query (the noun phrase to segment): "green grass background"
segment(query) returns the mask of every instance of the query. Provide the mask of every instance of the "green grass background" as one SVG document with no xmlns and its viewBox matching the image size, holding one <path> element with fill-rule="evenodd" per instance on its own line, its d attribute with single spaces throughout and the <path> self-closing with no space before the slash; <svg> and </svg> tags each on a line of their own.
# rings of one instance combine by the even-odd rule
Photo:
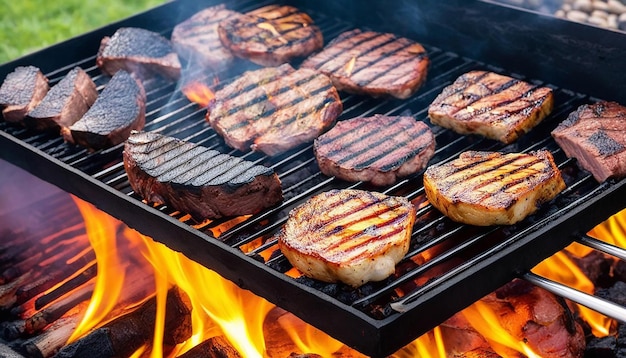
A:
<svg viewBox="0 0 626 358">
<path fill-rule="evenodd" d="M 0 63 L 4 63 L 53 44 L 138 13 L 163 3 L 166 0 L 62 0 L 58 1 L 42 0 L 1 0 L 0 5 Z"/>
</svg>

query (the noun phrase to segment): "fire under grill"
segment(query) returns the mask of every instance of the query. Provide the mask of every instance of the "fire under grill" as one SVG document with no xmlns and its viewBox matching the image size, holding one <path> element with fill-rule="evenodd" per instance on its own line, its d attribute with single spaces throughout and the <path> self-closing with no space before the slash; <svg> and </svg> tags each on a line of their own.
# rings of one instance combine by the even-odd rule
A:
<svg viewBox="0 0 626 358">
<path fill-rule="evenodd" d="M 376 114 L 412 116 L 429 124 L 426 111 L 433 99 L 457 77 L 471 70 L 491 70 L 555 89 L 555 107 L 550 116 L 528 134 L 509 146 L 473 136 L 465 136 L 434 126 L 437 148 L 431 163 L 446 162 L 469 150 L 528 152 L 543 149 L 551 151 L 568 186 L 555 200 L 542 206 L 538 212 L 517 225 L 502 227 L 475 227 L 451 222 L 426 202 L 421 172 L 386 188 L 375 188 L 363 183 L 352 184 L 321 174 L 309 143 L 273 158 L 257 153 L 243 153 L 229 148 L 204 119 L 206 110 L 188 101 L 181 91 L 181 84 L 153 78 L 145 83 L 148 98 L 145 130 L 183 139 L 273 168 L 283 182 L 284 204 L 253 216 L 198 223 L 166 206 L 148 205 L 132 192 L 122 162 L 122 145 L 94 152 L 65 143 L 61 137 L 0 123 L 0 156 L 113 215 L 139 231 L 221 274 L 226 278 L 285 309 L 367 355 L 378 356 L 392 353 L 470 304 L 517 276 L 541 283 L 526 271 L 542 260 L 565 247 L 602 220 L 624 207 L 625 180 L 597 183 L 589 173 L 579 170 L 575 161 L 567 158 L 550 136 L 550 131 L 580 105 L 599 99 L 626 100 L 626 94 L 606 83 L 595 86 L 596 82 L 611 76 L 612 62 L 603 57 L 614 48 L 600 49 L 595 61 L 605 61 L 598 75 L 581 74 L 577 82 L 568 76 L 567 68 L 578 72 L 593 66 L 584 63 L 573 69 L 574 58 L 564 58 L 563 66 L 555 66 L 553 57 L 580 43 L 565 40 L 554 45 L 554 50 L 533 64 L 523 57 L 507 62 L 512 54 L 520 54 L 520 48 L 498 48 L 504 35 L 518 36 L 522 46 L 533 47 L 516 31 L 502 27 L 503 14 L 520 23 L 532 19 L 539 31 L 545 24 L 561 23 L 565 28 L 548 27 L 558 32 L 581 29 L 585 36 L 604 35 L 605 31 L 479 1 L 459 4 L 426 1 L 415 4 L 399 1 L 392 7 L 361 10 L 362 2 L 344 2 L 339 10 L 325 3 L 315 8 L 296 2 L 290 3 L 308 12 L 323 31 L 325 43 L 342 32 L 359 27 L 411 37 L 424 45 L 431 60 L 427 81 L 415 95 L 406 100 L 378 99 L 341 93 L 344 110 L 339 120 Z M 369 283 L 357 289 L 286 275 L 291 268 L 271 237 L 285 222 L 290 210 L 316 194 L 335 188 L 351 187 L 407 197 L 419 208 L 408 255 L 397 266 L 396 274 L 383 282 Z M 84 68 L 101 90 L 108 80 L 94 64 L 99 40 L 122 26 L 144 27 L 169 36 L 174 25 L 211 3 L 176 1 L 1 66 L 0 78 L 19 65 L 37 65 L 55 85 L 74 65 Z M 213 91 L 233 80 L 242 71 L 258 68 L 242 60 L 218 74 L 189 71 L 185 75 L 210 84 Z M 477 16 L 492 21 L 498 32 L 488 36 L 492 44 L 485 45 L 485 38 L 471 38 L 472 33 L 479 32 Z M 227 7 L 244 12 L 273 2 L 248 1 L 231 3 Z M 433 26 L 437 19 L 458 18 L 457 29 L 444 22 Z M 466 33 L 458 30 L 472 24 Z M 468 43 L 455 49 L 465 39 Z"/>
</svg>

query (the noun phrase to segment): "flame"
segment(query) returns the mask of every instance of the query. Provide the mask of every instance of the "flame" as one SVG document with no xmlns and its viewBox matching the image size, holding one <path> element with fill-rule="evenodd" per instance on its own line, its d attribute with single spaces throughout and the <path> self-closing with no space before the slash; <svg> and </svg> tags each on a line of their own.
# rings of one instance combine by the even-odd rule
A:
<svg viewBox="0 0 626 358">
<path fill-rule="evenodd" d="M 117 300 L 122 289 L 125 272 L 117 256 L 116 240 L 112 239 L 116 237 L 116 228 L 113 222 L 109 220 L 107 215 L 101 212 L 91 205 L 77 198 L 72 196 L 84 219 L 89 240 L 95 253 L 97 262 L 99 267 L 106 267 L 106 269 L 99 269 L 96 278 L 94 292 L 83 318 L 70 337 L 68 342 L 72 342 L 94 327 L 106 317 L 109 312 L 116 306 Z"/>
<path fill-rule="evenodd" d="M 540 358 L 540 356 L 534 353 L 532 349 L 524 342 L 511 335 L 501 324 L 498 318 L 498 314 L 493 309 L 491 305 L 479 300 L 470 306 L 461 311 L 471 324 L 474 329 L 479 333 L 488 341 L 495 352 L 504 357 L 508 356 L 512 356 L 511 350 L 517 351 L 527 357 L 534 358 Z"/>
<path fill-rule="evenodd" d="M 185 95 L 190 102 L 196 103 L 202 107 L 207 107 L 211 101 L 215 98 L 214 92 L 205 84 L 201 82 L 192 80 L 184 85 L 181 90 Z"/>
<path fill-rule="evenodd" d="M 288 44 L 288 41 L 284 38 L 282 36 L 278 30 L 271 24 L 267 22 L 263 22 L 258 24 L 257 23 L 257 27 L 271 32 L 273 36 L 277 38 L 278 40 L 284 44 Z"/>
</svg>

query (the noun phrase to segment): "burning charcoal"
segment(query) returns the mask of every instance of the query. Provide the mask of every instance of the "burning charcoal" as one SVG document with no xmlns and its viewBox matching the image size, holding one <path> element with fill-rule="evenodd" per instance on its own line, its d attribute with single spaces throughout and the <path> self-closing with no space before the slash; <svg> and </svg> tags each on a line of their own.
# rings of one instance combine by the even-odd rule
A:
<svg viewBox="0 0 626 358">
<path fill-rule="evenodd" d="M 618 329 L 616 353 L 615 357 L 626 357 L 626 325 L 622 323 L 622 324 L 619 325 Z"/>
<path fill-rule="evenodd" d="M 623 306 L 626 306 L 626 283 L 621 281 L 617 281 L 612 287 L 599 289 L 595 292 L 597 296 L 608 300 L 616 303 Z"/>
<path fill-rule="evenodd" d="M 227 339 L 222 336 L 215 336 L 217 337 L 212 337 L 199 344 L 177 358 L 240 358 L 241 356 L 237 350 L 233 347 Z"/>
<path fill-rule="evenodd" d="M 610 336 L 606 336 L 601 338 L 593 337 L 588 340 L 585 352 L 585 357 L 604 358 L 610 358 L 617 357 L 615 353 L 616 351 L 617 340 L 616 337 Z"/>
<path fill-rule="evenodd" d="M 16 352 L 11 348 L 8 346 L 4 344 L 0 343 L 0 357 L 5 358 L 24 358 L 24 356 Z"/>
<path fill-rule="evenodd" d="M 57 358 L 82 357 L 128 357 L 143 345 L 151 342 L 154 334 L 155 319 L 157 310 L 156 305 L 156 297 L 153 297 L 134 311 L 120 317 L 100 328 L 94 330 L 80 339 L 62 348 L 56 356 Z M 168 291 L 166 306 L 165 323 L 165 330 L 163 339 L 164 345 L 173 346 L 186 340 L 191 336 L 191 306 L 189 298 L 185 292 L 175 287 Z"/>
<path fill-rule="evenodd" d="M 573 260 L 585 275 L 598 287 L 606 287 L 613 283 L 610 274 L 612 264 L 614 260 L 606 255 L 598 251 L 593 251 L 581 258 L 572 258 Z"/>
<path fill-rule="evenodd" d="M 619 281 L 625 281 L 626 283 L 626 261 L 618 260 L 616 260 L 614 264 L 612 272 L 613 272 L 613 276 L 614 280 Z"/>
</svg>

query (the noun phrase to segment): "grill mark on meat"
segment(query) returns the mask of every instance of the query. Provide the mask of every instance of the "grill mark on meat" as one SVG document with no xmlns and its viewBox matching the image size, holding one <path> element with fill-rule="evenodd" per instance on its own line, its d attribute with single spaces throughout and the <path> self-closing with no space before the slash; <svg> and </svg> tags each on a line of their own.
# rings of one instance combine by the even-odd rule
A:
<svg viewBox="0 0 626 358">
<path fill-rule="evenodd" d="M 533 106 L 532 101 L 526 104 L 512 112 L 503 111 L 504 113 L 498 110 L 510 104 L 517 102 L 527 102 L 522 99 L 531 95 L 538 87 L 538 86 L 525 83 L 514 80 L 498 88 L 488 95 L 471 102 L 469 105 L 473 109 L 461 108 L 456 114 L 456 118 L 460 120 L 484 118 L 480 116 L 495 117 L 492 121 L 498 120 L 508 114 L 514 114 Z M 505 96 L 502 98 L 496 97 L 504 91 L 515 86 L 522 88 L 523 93 L 519 94 L 514 97 L 510 96 Z M 497 115 L 502 114 L 501 117 Z M 475 105 L 480 104 L 480 106 Z"/>
<path fill-rule="evenodd" d="M 255 118 L 248 120 L 248 122 L 240 122 L 235 124 L 225 129 L 230 131 L 239 129 L 260 118 L 264 118 L 270 116 L 278 111 L 285 111 L 294 106 L 320 93 L 322 93 L 328 90 L 333 86 L 328 85 L 327 86 L 321 87 L 311 92 L 309 96 L 305 97 L 303 96 L 299 96 L 291 101 L 278 108 L 274 106 L 264 111 Z M 328 99 L 321 103 L 316 107 L 310 110 L 306 115 L 307 116 L 323 108 L 327 104 L 333 101 L 332 99 Z M 297 114 L 281 123 L 286 124 L 292 123 L 298 118 L 302 118 L 302 115 Z M 277 95 L 292 90 L 290 87 L 283 87 L 275 94 Z M 261 102 L 260 100 L 242 107 L 237 110 L 242 110 L 251 105 Z M 232 115 L 238 111 L 231 112 L 229 111 L 228 115 Z M 307 80 L 303 83 L 309 82 Z"/>
<path fill-rule="evenodd" d="M 389 57 L 399 53 L 413 45 L 412 43 L 408 42 L 401 44 L 399 38 L 395 38 L 387 44 L 380 47 L 381 51 L 386 47 L 397 44 L 403 45 L 388 52 L 382 52 L 376 54 L 378 57 L 366 63 L 359 63 L 359 67 L 354 69 L 351 73 L 351 79 L 360 86 L 364 86 L 374 82 L 382 77 L 385 81 L 378 81 L 384 83 L 395 83 L 398 79 L 407 75 L 411 72 L 411 68 L 406 69 L 406 71 L 399 73 L 394 78 L 387 79 L 388 75 L 385 70 L 380 70 L 372 71 L 373 66 L 377 64 L 384 64 L 386 68 L 393 67 L 399 68 L 404 65 L 415 61 L 415 57 L 408 57 L 401 61 L 400 62 L 394 61 L 395 59 Z M 426 51 L 422 51 L 415 54 L 420 59 L 426 56 Z M 368 76 L 366 72 L 374 72 Z M 388 64 L 384 63 L 385 61 L 392 62 Z M 377 50 L 379 48 L 376 48 L 369 52 Z M 359 76 L 360 73 L 364 73 L 363 75 Z"/>
<path fill-rule="evenodd" d="M 529 181 L 529 177 L 522 177 L 515 180 L 511 180 L 506 177 L 513 174 L 530 168 L 542 162 L 540 158 L 530 156 L 514 157 L 504 160 L 505 158 L 500 157 L 472 163 L 460 170 L 452 171 L 444 181 L 448 184 L 447 189 L 453 198 L 458 195 L 463 196 L 464 192 L 478 190 L 483 187 L 496 183 L 502 184 L 497 191 L 502 193 L 520 183 Z M 499 194 L 498 193 L 487 193 L 482 197 L 472 197 L 472 201 L 478 203 Z M 544 171 L 532 174 L 537 176 L 551 169 L 549 167 L 543 166 Z M 477 171 L 472 169 L 478 166 L 485 167 L 483 170 Z M 501 172 L 496 176 L 489 176 L 489 172 Z M 470 171 L 471 175 L 467 176 L 462 175 L 464 171 Z M 507 166 L 513 166 L 505 172 L 502 170 Z M 458 177 L 462 177 L 461 181 Z"/>
<path fill-rule="evenodd" d="M 233 107 L 226 112 L 226 115 L 229 116 L 234 114 L 239 111 L 243 110 L 248 107 L 258 103 L 264 100 L 268 100 L 270 98 L 294 89 L 289 86 L 281 86 L 283 87 L 276 88 L 276 90 L 270 93 L 266 92 L 261 93 L 257 96 L 250 99 L 249 101 Z M 318 76 L 318 74 L 313 74 L 310 76 L 302 79 L 295 82 L 295 87 L 297 87 L 307 83 Z M 250 90 L 259 86 L 258 84 L 252 84 L 248 86 Z M 320 88 L 320 90 L 328 89 L 331 86 L 327 86 L 324 88 Z M 232 96 L 227 97 L 227 99 L 232 99 L 236 94 Z M 271 83 L 279 78 L 273 78 Z M 242 92 L 246 92 L 245 88 Z"/>
<path fill-rule="evenodd" d="M 370 131 L 364 136 L 357 138 L 350 142 L 345 144 L 343 148 L 339 148 L 328 156 L 335 159 L 338 164 L 351 165 L 354 169 L 359 170 L 372 165 L 382 158 L 388 157 L 395 151 L 404 147 L 407 143 L 428 133 L 429 129 L 425 127 L 416 133 L 406 134 L 403 140 L 395 143 L 385 151 L 380 145 L 389 142 L 388 136 L 395 134 L 396 129 L 390 126 L 381 129 L 372 127 Z M 400 159 L 381 166 L 381 170 L 386 171 L 390 170 L 403 160 L 401 157 Z M 424 145 L 407 153 L 405 156 L 409 157 L 421 152 L 428 145 Z M 381 136 L 376 142 L 367 142 L 367 138 L 372 136 Z M 345 148 L 350 154 L 346 156 L 341 155 Z M 378 132 L 382 130 L 382 134 Z M 332 155 L 336 153 L 336 157 Z"/>
<path fill-rule="evenodd" d="M 240 97 L 243 93 L 247 93 L 253 90 L 258 88 L 263 85 L 268 85 L 281 79 L 285 75 L 292 73 L 294 70 L 289 66 L 281 66 L 273 68 L 276 72 L 266 71 L 262 72 L 262 77 L 255 82 L 247 84 L 244 88 L 231 91 L 227 93 L 222 97 L 225 101 Z M 262 96 L 258 96 L 255 98 L 262 98 Z"/>
<path fill-rule="evenodd" d="M 371 38 L 367 38 L 362 41 L 357 41 L 350 47 L 341 47 L 339 42 L 337 45 L 337 49 L 336 54 L 329 55 L 327 61 L 321 61 L 315 68 L 323 71 L 334 72 L 344 68 L 352 58 L 358 58 L 369 54 L 385 46 L 396 42 L 396 38 L 392 34 L 378 33 L 374 33 Z M 369 43 L 377 40 L 383 40 L 374 46 L 369 46 Z M 348 38 L 344 43 L 350 43 L 350 38 Z M 332 65 L 336 65 L 333 67 L 329 67 Z M 336 57 L 331 57 L 333 55 Z"/>
</svg>

